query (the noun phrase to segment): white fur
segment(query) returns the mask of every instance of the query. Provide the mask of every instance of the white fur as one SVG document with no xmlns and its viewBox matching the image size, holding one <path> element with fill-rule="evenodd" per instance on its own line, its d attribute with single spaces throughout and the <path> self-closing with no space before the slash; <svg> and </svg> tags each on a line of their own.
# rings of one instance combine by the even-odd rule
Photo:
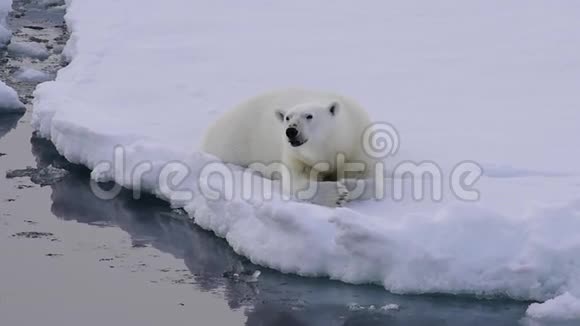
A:
<svg viewBox="0 0 580 326">
<path fill-rule="evenodd" d="M 367 113 L 354 101 L 343 96 L 327 93 L 295 89 L 291 89 L 268 93 L 255 97 L 239 105 L 216 121 L 208 130 L 203 142 L 203 150 L 216 156 L 226 162 L 253 168 L 269 179 L 279 178 L 281 170 L 277 166 L 268 168 L 263 167 L 273 163 L 281 163 L 289 169 L 292 183 L 284 182 L 285 191 L 300 199 L 307 199 L 321 204 L 333 206 L 343 204 L 349 192 L 342 184 L 323 182 L 317 183 L 319 187 L 315 199 L 300 191 L 309 186 L 309 181 L 321 181 L 325 180 L 340 181 L 337 175 L 344 167 L 336 164 L 338 154 L 344 155 L 345 162 L 361 162 L 368 166 L 367 171 L 348 175 L 351 178 L 368 178 L 372 172 L 372 159 L 364 153 L 362 143 L 363 132 L 371 123 Z M 293 125 L 298 129 L 302 138 L 307 140 L 303 145 L 292 147 L 286 135 L 286 127 Z M 319 168 L 319 163 L 328 163 L 329 171 Z M 331 105 L 335 107 L 334 114 L 330 110 Z M 307 115 L 312 115 L 312 119 L 307 119 Z"/>
</svg>

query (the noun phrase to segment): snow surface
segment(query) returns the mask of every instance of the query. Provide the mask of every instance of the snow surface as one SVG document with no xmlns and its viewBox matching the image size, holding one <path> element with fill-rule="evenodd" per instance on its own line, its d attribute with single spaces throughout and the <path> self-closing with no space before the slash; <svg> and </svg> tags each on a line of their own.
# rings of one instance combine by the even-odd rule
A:
<svg viewBox="0 0 580 326">
<path fill-rule="evenodd" d="M 351 1 L 271 3 L 257 0 L 248 2 L 175 0 L 160 2 L 71 0 L 66 17 L 72 34 L 66 50 L 73 62 L 59 72 L 56 81 L 41 84 L 36 91 L 33 124 L 68 160 L 94 168 L 101 162 L 111 160 L 116 145 L 125 148 L 125 164 L 115 173 L 98 168 L 91 177 L 101 180 L 113 179 L 126 187 L 137 186 L 129 171 L 144 162 L 152 163 L 153 171 L 144 175 L 141 186 L 178 206 L 184 206 L 196 223 L 226 239 L 233 249 L 253 262 L 285 272 L 308 276 L 324 276 L 352 283 L 377 283 L 396 293 L 441 293 L 495 296 L 544 301 L 569 293 L 573 301 L 580 296 L 580 179 L 579 175 L 580 73 L 580 3 L 574 1 L 521 3 L 500 1 L 366 2 L 361 8 Z M 352 203 L 346 208 L 333 209 L 295 202 L 251 200 L 209 200 L 200 195 L 197 180 L 204 165 L 215 160 L 197 150 L 204 130 L 219 114 L 247 98 L 269 90 L 289 86 L 330 90 L 353 97 L 366 107 L 375 121 L 389 121 L 400 131 L 401 149 L 391 162 L 432 160 L 440 165 L 447 179 L 452 166 L 467 159 L 480 163 L 486 174 L 475 185 L 481 196 L 478 202 L 460 202 L 447 188 L 441 201 L 390 200 Z M 185 162 L 191 171 L 180 187 L 194 192 L 193 199 L 178 198 L 156 186 L 158 173 L 167 162 Z M 549 302 L 529 308 L 545 307 L 544 315 L 560 313 Z M 138 20 L 127 19 L 127 12 L 140 16 Z"/>
<path fill-rule="evenodd" d="M 47 73 L 43 71 L 32 68 L 21 68 L 15 75 L 15 79 L 19 81 L 30 82 L 42 82 L 47 81 L 52 79 L 50 75 Z"/>
</svg>

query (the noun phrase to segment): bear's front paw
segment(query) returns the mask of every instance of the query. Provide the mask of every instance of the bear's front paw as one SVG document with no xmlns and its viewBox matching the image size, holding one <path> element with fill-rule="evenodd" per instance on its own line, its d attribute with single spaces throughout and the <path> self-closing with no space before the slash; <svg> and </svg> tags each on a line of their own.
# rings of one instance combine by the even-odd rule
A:
<svg viewBox="0 0 580 326">
<path fill-rule="evenodd" d="M 338 197 L 337 196 L 336 205 L 337 207 L 341 207 L 345 205 L 348 201 L 349 195 L 349 191 L 346 186 L 344 182 L 340 181 L 338 181 L 336 185 Z"/>
<path fill-rule="evenodd" d="M 350 197 L 349 195 L 350 193 L 348 189 L 344 183 L 339 181 L 340 182 L 322 182 L 317 184 L 317 190 L 314 195 L 304 199 L 316 204 L 324 206 L 333 207 L 337 207 L 344 206 L 348 201 Z"/>
</svg>

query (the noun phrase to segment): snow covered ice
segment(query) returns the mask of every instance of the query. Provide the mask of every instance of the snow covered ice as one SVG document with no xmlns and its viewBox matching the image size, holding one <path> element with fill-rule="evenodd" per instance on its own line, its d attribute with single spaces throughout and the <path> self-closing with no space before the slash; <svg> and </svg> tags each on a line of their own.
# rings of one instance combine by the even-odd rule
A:
<svg viewBox="0 0 580 326">
<path fill-rule="evenodd" d="M 556 298 L 551 299 L 542 304 L 533 303 L 527 310 L 527 316 L 537 319 L 554 319 L 575 320 L 580 319 L 580 300 L 569 293 L 565 293 Z"/>
<path fill-rule="evenodd" d="M 525 5 L 501 1 L 367 2 L 364 7 L 347 1 L 283 3 L 173 0 L 166 2 L 71 0 L 66 17 L 72 34 L 66 50 L 73 62 L 60 71 L 55 81 L 41 84 L 36 92 L 33 124 L 69 160 L 92 168 L 112 159 L 116 145 L 123 146 L 125 157 L 124 171 L 93 171 L 93 177 L 135 187 L 130 171 L 143 162 L 151 162 L 153 171 L 144 175 L 142 187 L 179 206 L 183 206 L 197 224 L 226 239 L 233 249 L 253 262 L 282 271 L 307 276 L 324 276 L 352 283 L 376 283 L 396 293 L 440 293 L 506 297 L 547 302 L 529 307 L 530 317 L 562 313 L 552 302 L 565 301 L 572 311 L 580 304 L 580 176 L 579 172 L 580 78 L 580 6 L 574 2 L 530 2 Z M 475 185 L 481 197 L 477 202 L 461 202 L 446 186 L 441 201 L 403 199 L 351 203 L 345 208 L 333 209 L 297 202 L 263 201 L 257 196 L 249 200 L 208 200 L 199 194 L 197 179 L 203 166 L 214 159 L 197 150 L 205 128 L 223 112 L 244 99 L 272 89 L 290 86 L 330 90 L 353 97 L 367 108 L 375 121 L 388 121 L 399 130 L 402 148 L 389 164 L 410 160 L 437 162 L 447 179 L 453 166 L 468 159 L 482 165 L 485 174 Z M 193 190 L 192 199 L 172 199 L 158 187 L 155 176 L 166 163 L 176 161 L 186 163 L 191 173 L 181 187 Z M 140 19 L 127 19 L 127 12 L 138 11 Z"/>
</svg>

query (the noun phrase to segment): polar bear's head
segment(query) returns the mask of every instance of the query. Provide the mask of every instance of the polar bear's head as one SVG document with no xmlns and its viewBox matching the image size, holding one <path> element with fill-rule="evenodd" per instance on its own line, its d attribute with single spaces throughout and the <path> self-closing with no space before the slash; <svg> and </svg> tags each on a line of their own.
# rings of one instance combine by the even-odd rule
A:
<svg viewBox="0 0 580 326">
<path fill-rule="evenodd" d="M 279 110 L 276 111 L 276 116 L 280 122 L 284 124 L 285 136 L 289 144 L 295 148 L 303 145 L 310 141 L 315 142 L 326 142 L 332 135 L 336 128 L 335 121 L 333 121 L 340 110 L 338 102 L 332 102 L 328 103 L 308 103 L 295 106 L 287 111 Z"/>
</svg>

